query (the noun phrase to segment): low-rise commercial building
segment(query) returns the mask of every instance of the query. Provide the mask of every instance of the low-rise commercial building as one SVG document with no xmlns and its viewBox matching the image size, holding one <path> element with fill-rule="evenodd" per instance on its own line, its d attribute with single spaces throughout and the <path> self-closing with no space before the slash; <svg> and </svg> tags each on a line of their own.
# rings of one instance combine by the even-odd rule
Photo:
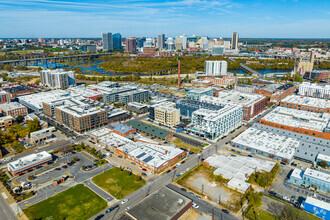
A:
<svg viewBox="0 0 330 220">
<path fill-rule="evenodd" d="M 106 127 L 109 129 L 113 132 L 124 137 L 126 137 L 135 133 L 136 131 L 136 129 L 120 123 L 113 123 L 111 124 L 110 124 Z"/>
<path fill-rule="evenodd" d="M 198 101 L 200 101 L 201 97 L 206 95 L 207 96 L 213 96 L 213 88 L 193 88 L 195 89 L 191 89 L 187 94 L 187 98 Z"/>
<path fill-rule="evenodd" d="M 291 174 L 289 179 L 289 183 L 290 182 L 296 185 L 313 188 L 311 189 L 316 190 L 322 191 L 328 193 L 330 193 L 330 175 L 327 173 L 322 172 L 308 168 L 304 171 L 297 168 L 295 168 Z"/>
<path fill-rule="evenodd" d="M 146 197 L 138 203 L 133 207 L 126 211 L 127 216 L 131 219 L 137 220 L 138 219 L 148 219 L 167 220 L 171 219 L 173 220 L 180 219 L 181 216 L 192 207 L 192 201 L 186 197 L 166 187 L 162 187 L 162 188 Z"/>
<path fill-rule="evenodd" d="M 168 131 L 145 123 L 135 120 L 131 120 L 130 122 L 129 120 L 126 124 L 137 130 L 137 131 L 145 133 L 153 137 L 155 137 L 165 141 L 169 140 L 173 138 L 173 133 L 172 133 Z"/>
<path fill-rule="evenodd" d="M 35 93 L 34 89 L 24 85 L 14 85 L 16 86 L 4 87 L 0 87 L 0 91 L 4 91 L 8 93 L 9 93 L 10 98 L 12 99 L 18 96 L 26 95 L 27 94 L 31 94 Z"/>
<path fill-rule="evenodd" d="M 304 203 L 304 210 L 322 219 L 330 219 L 330 204 L 324 201 L 311 197 L 308 196 Z"/>
<path fill-rule="evenodd" d="M 123 110 L 118 108 L 116 109 L 108 110 L 107 115 L 109 123 L 120 122 L 124 121 L 130 118 L 131 118 L 131 117 L 127 111 L 125 110 Z"/>
<path fill-rule="evenodd" d="M 231 141 L 231 145 L 242 150 L 246 150 L 257 154 L 277 160 L 287 162 L 285 163 L 291 162 L 293 158 L 295 153 L 295 149 L 299 147 L 299 140 L 282 135 L 275 134 L 261 130 L 256 128 L 250 127 L 242 133 L 237 137 Z"/>
<path fill-rule="evenodd" d="M 13 122 L 13 117 L 11 116 L 3 116 L 5 117 L 0 117 L 0 128 L 6 128 L 12 126 Z"/>
<path fill-rule="evenodd" d="M 9 103 L 11 101 L 10 98 L 9 93 L 4 91 L 0 91 L 0 104 L 7 103 Z"/>
<path fill-rule="evenodd" d="M 112 130 L 110 130 L 106 128 L 101 128 L 101 129 L 94 131 L 90 133 L 90 138 L 93 140 L 97 140 L 102 137 L 107 135 L 112 132 L 110 131 Z"/>
<path fill-rule="evenodd" d="M 284 85 L 283 85 L 277 88 L 276 87 L 275 93 L 270 96 L 270 102 L 271 102 L 275 103 L 280 101 L 286 97 L 292 94 L 295 90 L 295 86 L 293 84 L 289 83 Z"/>
<path fill-rule="evenodd" d="M 313 80 L 317 80 L 330 83 L 330 71 L 328 70 L 312 70 L 314 71 L 309 71 L 304 74 L 304 78 L 306 79 Z"/>
<path fill-rule="evenodd" d="M 330 102 L 329 100 L 316 98 L 300 96 L 294 95 L 292 95 L 287 97 L 281 101 L 280 106 L 287 108 L 291 108 L 306 111 L 320 113 L 330 113 Z"/>
<path fill-rule="evenodd" d="M 308 112 L 300 110 L 281 107 L 277 107 L 277 108 L 259 120 L 261 124 L 282 129 L 299 133 L 320 138 L 330 140 L 330 114 L 324 113 L 320 113 Z"/>
<path fill-rule="evenodd" d="M 15 102 L 10 102 L 12 103 L 8 103 L 0 104 L 0 113 L 1 113 L 6 116 L 11 116 L 15 118 L 20 115 L 23 116 L 27 115 L 28 113 L 28 112 L 27 108 L 23 105 L 19 103 Z"/>
<path fill-rule="evenodd" d="M 255 93 L 255 92 L 258 88 L 257 86 L 249 85 L 241 84 L 237 84 L 239 85 L 235 85 L 234 90 L 239 92 L 250 93 Z"/>
<path fill-rule="evenodd" d="M 330 98 L 330 85 L 326 85 L 324 86 L 316 84 L 312 84 L 307 82 L 304 82 L 299 85 L 299 95 L 311 97 L 320 98 L 329 100 Z"/>
<path fill-rule="evenodd" d="M 131 111 L 137 114 L 144 114 L 148 112 L 148 105 L 142 103 L 134 102 L 130 102 L 132 103 L 128 103 L 127 108 L 128 111 Z"/>
<path fill-rule="evenodd" d="M 108 103 L 118 102 L 119 100 L 119 94 L 121 94 L 123 93 L 137 90 L 137 88 L 132 86 L 128 86 L 118 87 L 118 84 L 116 83 L 107 81 L 99 84 L 88 85 L 86 88 L 88 89 L 102 93 L 103 97 L 103 102 Z"/>
<path fill-rule="evenodd" d="M 14 176 L 18 176 L 28 172 L 38 167 L 46 165 L 51 162 L 52 162 L 52 158 L 51 154 L 50 154 L 45 151 L 43 151 L 38 153 L 29 155 L 7 164 L 7 168 L 10 173 Z"/>
<path fill-rule="evenodd" d="M 243 120 L 249 121 L 252 118 L 256 116 L 260 113 L 265 110 L 267 101 L 267 98 L 261 95 L 248 93 L 240 93 L 242 92 L 224 90 L 218 93 L 218 97 L 214 97 L 206 96 L 201 99 L 203 103 L 204 102 L 210 103 L 218 105 L 231 104 L 239 105 L 242 106 L 243 110 Z"/>
<path fill-rule="evenodd" d="M 95 100 L 101 100 L 103 97 L 102 93 L 97 91 L 91 90 L 84 87 L 86 86 L 82 85 L 80 86 L 72 87 L 67 90 L 73 93 L 73 94 L 81 96 L 88 99 Z"/>
</svg>

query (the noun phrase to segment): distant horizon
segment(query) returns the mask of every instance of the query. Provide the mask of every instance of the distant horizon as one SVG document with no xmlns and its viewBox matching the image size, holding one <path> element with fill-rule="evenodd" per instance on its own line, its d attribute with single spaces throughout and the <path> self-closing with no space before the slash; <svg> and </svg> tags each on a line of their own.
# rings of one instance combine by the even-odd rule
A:
<svg viewBox="0 0 330 220">
<path fill-rule="evenodd" d="M 3 38 L 0 37 L 0 39 L 13 39 L 13 40 L 18 39 L 40 39 L 38 38 L 47 39 L 97 39 L 101 40 L 103 38 L 101 37 L 13 37 L 7 38 L 3 37 Z M 264 37 L 266 38 L 248 37 L 239 37 L 239 40 L 245 40 L 243 39 L 249 40 L 254 39 L 258 39 L 263 40 L 261 39 L 270 40 L 330 40 L 330 36 L 329 38 L 285 38 L 287 37 L 280 38 Z M 147 38 L 157 38 L 157 36 L 135 36 L 133 37 L 140 38 L 144 37 Z M 197 35 L 195 36 L 203 37 L 207 37 L 212 39 L 215 38 L 221 38 L 219 37 L 213 37 L 202 35 Z M 223 39 L 231 39 L 231 37 L 220 37 Z M 165 35 L 165 38 L 174 37 L 176 36 L 171 36 L 167 37 L 166 33 Z M 133 36 L 125 37 L 122 36 L 122 38 L 128 38 Z M 189 35 L 187 35 L 187 37 L 192 37 Z"/>
<path fill-rule="evenodd" d="M 1 38 L 99 38 L 102 32 L 123 33 L 125 37 L 132 36 L 156 36 L 163 31 L 168 36 L 177 36 L 183 34 L 190 36 L 196 32 L 201 36 L 226 36 L 231 37 L 232 32 L 237 32 L 246 38 L 313 39 L 326 39 L 330 37 L 330 1 L 326 0 L 315 1 L 311 0 L 281 0 L 275 1 L 253 0 L 248 2 L 243 0 L 121 0 L 22 0 L 15 1 L 10 0 L 0 0 L 0 6 L 1 10 L 0 19 Z"/>
</svg>

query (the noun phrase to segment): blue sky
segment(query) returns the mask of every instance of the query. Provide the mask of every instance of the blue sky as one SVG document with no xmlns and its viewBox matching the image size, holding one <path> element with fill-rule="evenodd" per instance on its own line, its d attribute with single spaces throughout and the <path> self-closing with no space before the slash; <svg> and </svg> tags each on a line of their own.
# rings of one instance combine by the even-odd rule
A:
<svg viewBox="0 0 330 220">
<path fill-rule="evenodd" d="M 232 32 L 239 32 L 240 37 L 261 38 L 330 38 L 330 0 L 173 0 L 169 1 L 151 0 L 79 0 L 0 0 L 0 38 L 15 37 L 100 37 L 102 32 L 121 33 L 123 37 L 134 36 L 155 36 L 159 33 L 163 33 L 167 36 L 174 36 L 182 34 L 218 37 L 230 37 Z"/>
</svg>

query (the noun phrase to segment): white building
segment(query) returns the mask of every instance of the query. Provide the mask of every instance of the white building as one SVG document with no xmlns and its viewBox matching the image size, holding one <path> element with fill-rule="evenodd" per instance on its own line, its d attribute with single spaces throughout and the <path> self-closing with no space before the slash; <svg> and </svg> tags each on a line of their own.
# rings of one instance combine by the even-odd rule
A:
<svg viewBox="0 0 330 220">
<path fill-rule="evenodd" d="M 47 69 L 49 70 L 43 70 L 40 74 L 41 80 L 41 84 L 52 88 L 62 88 L 60 89 L 66 88 L 70 86 L 74 86 L 76 84 L 75 79 L 75 75 L 74 71 L 65 71 L 62 69 L 51 70 Z"/>
<path fill-rule="evenodd" d="M 243 108 L 238 105 L 224 104 L 222 108 L 218 110 L 214 110 L 202 109 L 197 110 L 192 113 L 192 120 L 190 125 L 186 129 L 187 131 L 195 134 L 199 136 L 207 138 L 213 140 L 219 137 L 228 133 L 242 124 L 243 116 Z"/>
<path fill-rule="evenodd" d="M 227 61 L 205 61 L 205 69 L 204 73 L 202 72 L 196 72 L 196 77 L 201 76 L 223 76 L 227 75 Z"/>
<path fill-rule="evenodd" d="M 306 82 L 304 82 L 299 85 L 299 95 L 313 97 L 326 99 L 330 99 L 330 85 L 320 86 L 322 85 L 313 84 Z"/>
</svg>

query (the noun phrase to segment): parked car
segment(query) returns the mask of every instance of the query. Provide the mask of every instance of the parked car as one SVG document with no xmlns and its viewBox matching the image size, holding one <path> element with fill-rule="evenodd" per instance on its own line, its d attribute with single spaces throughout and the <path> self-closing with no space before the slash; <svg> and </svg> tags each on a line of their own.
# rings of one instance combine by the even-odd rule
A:
<svg viewBox="0 0 330 220">
<path fill-rule="evenodd" d="M 55 170 L 61 170 L 61 168 L 55 168 Z"/>
<path fill-rule="evenodd" d="M 197 195 L 195 196 L 197 199 L 201 199 L 201 197 Z"/>
<path fill-rule="evenodd" d="M 198 209 L 199 208 L 199 204 L 198 206 L 197 204 L 193 202 L 192 205 L 194 208 Z"/>
<path fill-rule="evenodd" d="M 147 171 L 147 169 L 143 168 L 142 169 L 143 171 Z"/>
<path fill-rule="evenodd" d="M 141 173 L 143 176 L 147 176 L 147 174 L 143 172 Z"/>
<path fill-rule="evenodd" d="M 182 161 L 181 164 L 184 164 L 185 162 L 186 161 Z"/>
<path fill-rule="evenodd" d="M 67 166 L 65 165 L 61 167 L 64 169 L 67 169 Z"/>
<path fill-rule="evenodd" d="M 192 196 L 194 196 L 194 193 L 190 192 L 188 193 Z"/>
<path fill-rule="evenodd" d="M 270 194 L 274 196 L 278 195 L 277 194 L 277 193 L 273 191 L 269 191 L 269 195 Z"/>
<path fill-rule="evenodd" d="M 283 199 L 287 201 L 291 201 L 290 200 L 288 197 L 284 196 L 283 195 Z"/>
<path fill-rule="evenodd" d="M 229 214 L 229 211 L 225 209 L 222 209 L 222 213 L 223 212 L 227 214 Z"/>
<path fill-rule="evenodd" d="M 130 208 L 130 206 L 129 206 L 125 208 L 125 211 L 128 211 Z"/>
<path fill-rule="evenodd" d="M 181 188 L 182 191 L 186 192 L 186 189 L 185 188 Z"/>
<path fill-rule="evenodd" d="M 110 207 L 110 208 L 106 210 L 106 213 L 108 213 L 114 210 L 115 208 L 114 207 Z"/>
<path fill-rule="evenodd" d="M 170 173 L 171 171 L 172 170 L 167 170 L 166 174 L 167 173 Z"/>
<path fill-rule="evenodd" d="M 135 163 L 133 162 L 130 163 L 133 165 L 135 165 Z"/>
<path fill-rule="evenodd" d="M 130 200 L 126 199 L 123 199 L 125 200 L 122 200 L 121 204 L 124 204 L 128 202 Z"/>
<path fill-rule="evenodd" d="M 98 220 L 104 217 L 104 214 L 102 214 L 98 216 L 94 219 L 97 220 Z"/>
</svg>

